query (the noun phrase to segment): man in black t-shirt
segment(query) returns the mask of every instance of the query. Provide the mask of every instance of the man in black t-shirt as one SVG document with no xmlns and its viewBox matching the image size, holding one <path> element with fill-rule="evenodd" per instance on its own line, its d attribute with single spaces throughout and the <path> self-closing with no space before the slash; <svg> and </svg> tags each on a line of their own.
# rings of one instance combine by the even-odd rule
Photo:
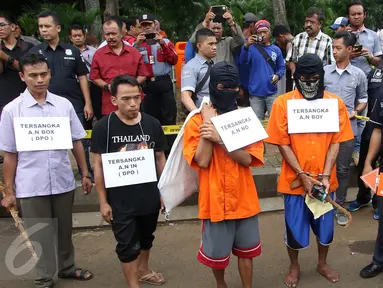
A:
<svg viewBox="0 0 383 288">
<path fill-rule="evenodd" d="M 91 150 L 94 157 L 94 171 L 96 187 L 99 195 L 100 209 L 101 214 L 105 221 L 111 223 L 114 234 L 117 241 L 116 252 L 122 265 L 123 271 L 129 286 L 133 288 L 139 287 L 139 281 L 161 286 L 165 281 L 161 273 L 157 273 L 149 269 L 148 264 L 150 251 L 154 238 L 153 234 L 156 229 L 160 207 L 160 193 L 157 187 L 157 181 L 139 184 L 115 187 L 107 185 L 114 188 L 105 188 L 105 182 L 103 167 L 102 154 L 120 152 L 121 158 L 128 157 L 122 152 L 146 149 L 153 149 L 155 163 L 148 163 L 156 166 L 157 180 L 163 171 L 165 164 L 165 156 L 164 151 L 167 147 L 166 139 L 161 126 L 158 120 L 146 114 L 139 112 L 141 101 L 139 84 L 135 78 L 127 75 L 119 75 L 111 82 L 112 101 L 113 105 L 117 106 L 118 110 L 98 121 L 93 129 Z"/>
</svg>

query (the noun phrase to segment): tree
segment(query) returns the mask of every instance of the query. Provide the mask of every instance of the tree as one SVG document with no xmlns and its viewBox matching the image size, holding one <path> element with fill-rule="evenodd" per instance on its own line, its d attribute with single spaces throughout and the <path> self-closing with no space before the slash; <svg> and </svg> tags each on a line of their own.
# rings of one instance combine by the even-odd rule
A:
<svg viewBox="0 0 383 288">
<path fill-rule="evenodd" d="M 98 39 L 101 39 L 101 31 L 102 27 L 101 16 L 99 15 L 97 15 L 94 20 L 94 21 L 91 25 L 89 31 L 90 33 L 95 35 Z M 94 9 L 92 10 L 100 11 L 100 1 L 98 0 L 84 0 L 84 3 L 86 11 L 90 10 Z"/>
<path fill-rule="evenodd" d="M 111 16 L 118 15 L 119 15 L 119 7 L 118 0 L 106 0 L 105 2 L 106 4 L 104 14 L 104 20 Z"/>
<path fill-rule="evenodd" d="M 285 0 L 273 0 L 273 4 L 274 18 L 275 22 L 274 20 L 275 25 L 281 24 L 286 26 L 289 27 L 289 23 L 288 22 L 286 13 Z"/>
</svg>

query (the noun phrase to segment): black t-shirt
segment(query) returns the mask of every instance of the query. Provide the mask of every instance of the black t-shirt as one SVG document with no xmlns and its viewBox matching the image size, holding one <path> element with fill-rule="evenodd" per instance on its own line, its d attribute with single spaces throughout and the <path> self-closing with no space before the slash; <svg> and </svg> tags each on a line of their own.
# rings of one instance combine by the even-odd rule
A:
<svg viewBox="0 0 383 288">
<path fill-rule="evenodd" d="M 167 147 L 166 139 L 159 121 L 149 115 L 142 113 L 141 128 L 139 124 L 133 125 L 128 125 L 122 122 L 114 112 L 110 115 L 109 132 L 109 153 L 121 151 L 130 151 L 148 148 L 154 150 L 154 152 L 163 152 Z M 143 215 L 157 212 L 160 208 L 160 193 L 157 187 L 157 182 L 150 182 L 141 184 L 119 187 L 107 188 L 107 199 L 112 208 L 113 213 L 132 215 Z M 107 145 L 107 138 L 108 122 L 109 116 L 106 116 L 96 123 L 93 129 L 91 143 L 91 151 L 98 154 L 102 154 L 106 153 Z"/>
<path fill-rule="evenodd" d="M 19 96 L 26 88 L 25 83 L 20 79 L 19 72 L 6 64 L 2 63 L 4 64 L 4 68 L 2 73 L 0 73 L 0 109 L 7 104 Z M 24 41 L 19 39 L 16 44 L 12 49 L 8 49 L 4 44 L 5 43 L 0 42 L 0 49 L 7 54 L 19 61 L 22 55 L 32 48 L 33 44 Z"/>
<path fill-rule="evenodd" d="M 381 95 L 381 89 L 383 77 L 383 69 L 374 69 L 370 71 L 367 77 L 368 81 L 368 106 L 367 117 L 373 117 L 374 113 L 380 109 L 380 104 L 382 96 Z M 372 122 L 367 122 L 367 123 L 362 135 L 363 139 L 368 140 L 370 139 L 374 126 Z"/>
<path fill-rule="evenodd" d="M 72 104 L 76 112 L 79 113 L 83 112 L 84 106 L 84 98 L 79 84 L 78 77 L 79 76 L 87 75 L 89 72 L 82 55 L 79 49 L 68 43 L 62 43 L 60 42 L 54 51 L 47 43 L 40 44 L 31 49 L 31 51 L 40 53 L 46 57 L 51 73 L 51 78 L 49 87 L 49 91 L 57 95 L 68 99 Z"/>
</svg>

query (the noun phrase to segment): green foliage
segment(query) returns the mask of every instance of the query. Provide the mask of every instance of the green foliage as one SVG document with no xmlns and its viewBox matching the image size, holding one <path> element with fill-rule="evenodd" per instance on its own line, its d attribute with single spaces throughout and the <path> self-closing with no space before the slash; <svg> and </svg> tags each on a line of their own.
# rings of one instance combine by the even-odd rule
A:
<svg viewBox="0 0 383 288">
<path fill-rule="evenodd" d="M 77 2 L 72 4 L 66 3 L 52 4 L 54 3 L 46 3 L 40 4 L 39 2 L 35 2 L 31 4 L 33 5 L 23 7 L 24 12 L 18 19 L 20 25 L 23 29 L 25 31 L 25 35 L 29 35 L 38 37 L 38 21 L 37 17 L 40 12 L 47 10 L 51 10 L 56 12 L 59 16 L 62 29 L 60 33 L 60 39 L 67 41 L 69 40 L 68 33 L 68 28 L 73 24 L 79 24 L 85 27 L 89 27 L 93 22 L 96 16 L 100 15 L 100 11 L 92 9 L 84 12 L 77 8 Z"/>
</svg>

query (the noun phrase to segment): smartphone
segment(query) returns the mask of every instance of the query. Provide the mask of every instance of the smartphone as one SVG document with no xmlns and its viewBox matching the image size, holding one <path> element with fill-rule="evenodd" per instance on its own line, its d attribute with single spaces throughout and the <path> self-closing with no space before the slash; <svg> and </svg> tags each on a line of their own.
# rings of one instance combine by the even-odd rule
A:
<svg viewBox="0 0 383 288">
<path fill-rule="evenodd" d="M 224 22 L 223 14 L 225 14 L 228 9 L 226 5 L 217 5 L 215 6 L 211 6 L 211 12 L 212 12 L 216 15 L 213 21 L 216 22 L 220 23 Z"/>
<path fill-rule="evenodd" d="M 359 52 L 363 49 L 363 45 L 359 44 L 361 45 L 354 45 L 354 51 Z"/>
</svg>

